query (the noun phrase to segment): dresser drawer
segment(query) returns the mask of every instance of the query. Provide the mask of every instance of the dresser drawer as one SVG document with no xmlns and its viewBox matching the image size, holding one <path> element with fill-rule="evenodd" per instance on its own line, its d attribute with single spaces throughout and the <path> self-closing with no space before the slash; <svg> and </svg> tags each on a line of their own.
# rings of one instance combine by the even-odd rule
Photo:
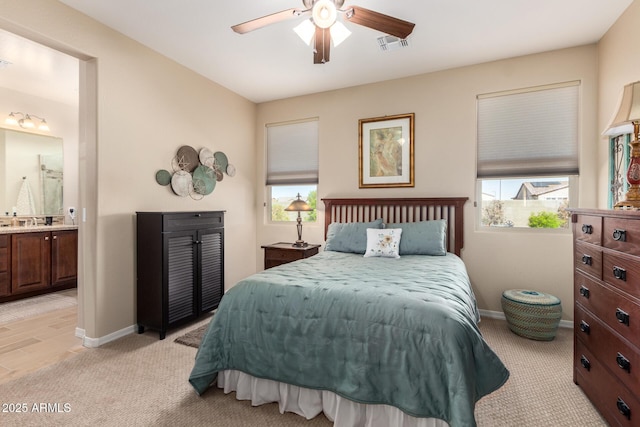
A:
<svg viewBox="0 0 640 427">
<path fill-rule="evenodd" d="M 575 273 L 575 280 L 574 301 L 589 310 L 606 324 L 625 338 L 632 342 L 637 342 L 637 337 L 640 336 L 640 306 L 630 299 L 625 297 L 601 284 L 579 273 Z"/>
<path fill-rule="evenodd" d="M 614 218 L 606 217 L 604 221 L 602 236 L 603 246 L 612 249 L 634 255 L 640 255 L 640 221 L 621 218 Z"/>
<path fill-rule="evenodd" d="M 595 357 L 628 388 L 636 395 L 640 395 L 640 351 L 618 335 L 610 330 L 607 326 L 598 320 L 587 311 L 577 305 L 576 312 L 575 329 L 578 339 L 582 341 Z"/>
<path fill-rule="evenodd" d="M 577 382 L 598 409 L 603 417 L 613 426 L 626 426 L 630 427 L 638 425 L 636 418 L 640 412 L 640 404 L 634 394 L 628 389 L 619 383 L 598 360 L 579 339 L 575 345 L 574 362 Z"/>
<path fill-rule="evenodd" d="M 600 279 L 602 278 L 602 249 L 598 246 L 593 245 L 576 241 L 575 245 L 574 264 L 577 270 L 579 270 Z"/>
<path fill-rule="evenodd" d="M 288 262 L 301 259 L 304 257 L 304 253 L 300 251 L 287 250 L 269 249 L 265 249 L 265 260 L 276 261 L 284 261 Z"/>
<path fill-rule="evenodd" d="M 587 242 L 598 245 L 601 245 L 602 227 L 602 218 L 597 216 L 583 215 L 577 215 L 577 220 L 574 224 L 574 236 L 576 240 Z"/>
<path fill-rule="evenodd" d="M 621 253 L 604 251 L 602 258 L 602 279 L 613 286 L 640 299 L 640 260 L 636 257 L 626 255 Z"/>
<path fill-rule="evenodd" d="M 174 213 L 163 215 L 163 231 L 178 231 L 199 229 L 208 228 L 222 228 L 224 225 L 224 213 L 221 211 L 215 211 L 195 212 L 188 212 Z"/>
</svg>

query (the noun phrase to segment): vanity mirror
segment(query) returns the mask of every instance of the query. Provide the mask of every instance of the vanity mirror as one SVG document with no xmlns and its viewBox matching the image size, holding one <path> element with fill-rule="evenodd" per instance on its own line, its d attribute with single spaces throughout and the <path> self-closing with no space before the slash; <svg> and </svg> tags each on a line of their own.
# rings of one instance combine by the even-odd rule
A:
<svg viewBox="0 0 640 427">
<path fill-rule="evenodd" d="M 25 215 L 63 215 L 63 140 L 60 138 L 8 129 L 0 128 L 0 215 L 5 216 L 7 212 L 12 215 L 15 207 L 18 216 Z"/>
</svg>

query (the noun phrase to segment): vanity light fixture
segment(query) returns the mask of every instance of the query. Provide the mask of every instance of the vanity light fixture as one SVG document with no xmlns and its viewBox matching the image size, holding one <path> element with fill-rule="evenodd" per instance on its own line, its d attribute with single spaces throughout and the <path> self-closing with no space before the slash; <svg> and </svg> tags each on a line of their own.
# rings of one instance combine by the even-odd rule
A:
<svg viewBox="0 0 640 427">
<path fill-rule="evenodd" d="M 25 129 L 37 129 L 43 131 L 51 131 L 45 119 L 41 117 L 31 114 L 19 112 L 11 112 L 5 121 L 6 124 L 14 126 L 19 126 Z M 34 118 L 40 121 L 37 123 L 33 120 Z M 16 117 L 18 114 L 20 118 Z"/>
</svg>

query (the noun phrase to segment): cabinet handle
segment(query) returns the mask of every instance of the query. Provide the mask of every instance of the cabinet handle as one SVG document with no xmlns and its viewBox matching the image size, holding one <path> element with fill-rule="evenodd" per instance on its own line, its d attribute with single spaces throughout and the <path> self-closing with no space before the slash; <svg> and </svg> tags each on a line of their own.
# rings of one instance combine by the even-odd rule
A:
<svg viewBox="0 0 640 427">
<path fill-rule="evenodd" d="M 588 234 L 592 234 L 593 232 L 593 226 L 588 224 L 584 224 L 583 223 L 582 228 L 583 233 Z"/>
<path fill-rule="evenodd" d="M 582 259 L 582 263 L 585 265 L 591 266 L 592 264 L 592 257 L 586 254 L 583 254 Z"/>
<path fill-rule="evenodd" d="M 584 333 L 588 335 L 590 334 L 590 326 L 587 322 L 583 321 L 581 321 L 580 326 L 580 330 Z"/>
<path fill-rule="evenodd" d="M 618 307 L 616 310 L 616 319 L 617 319 L 619 323 L 626 324 L 624 325 L 629 326 L 630 321 L 629 316 L 630 315 Z"/>
<path fill-rule="evenodd" d="M 626 230 L 622 229 L 615 229 L 613 232 L 613 239 L 617 241 L 626 242 Z"/>
<path fill-rule="evenodd" d="M 47 237 L 46 235 L 44 238 L 45 241 L 48 241 L 49 239 L 48 235 Z"/>
<path fill-rule="evenodd" d="M 201 217 L 202 215 L 198 213 L 198 214 L 193 215 L 196 217 Z"/>
<path fill-rule="evenodd" d="M 616 361 L 619 367 L 625 371 L 630 373 L 630 362 L 625 356 L 618 352 L 617 354 Z"/>
<path fill-rule="evenodd" d="M 617 407 L 619 411 L 623 416 L 629 420 L 630 420 L 631 416 L 631 410 L 621 397 L 617 397 Z"/>
<path fill-rule="evenodd" d="M 588 371 L 590 371 L 590 362 L 583 354 L 580 359 L 580 364 L 581 362 L 582 367 Z"/>
<path fill-rule="evenodd" d="M 52 236 L 53 239 L 56 240 L 57 239 L 57 235 Z"/>
<path fill-rule="evenodd" d="M 588 288 L 583 285 L 580 286 L 579 292 L 582 297 L 589 299 L 590 295 L 590 292 Z"/>
<path fill-rule="evenodd" d="M 624 281 L 626 281 L 626 270 L 620 267 L 616 266 L 614 266 L 613 269 L 613 274 L 615 278 Z"/>
</svg>

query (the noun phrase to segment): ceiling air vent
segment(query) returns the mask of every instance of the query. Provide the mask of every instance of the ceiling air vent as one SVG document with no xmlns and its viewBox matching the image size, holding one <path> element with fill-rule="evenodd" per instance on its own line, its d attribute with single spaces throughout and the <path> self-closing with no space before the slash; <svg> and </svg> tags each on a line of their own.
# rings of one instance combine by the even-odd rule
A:
<svg viewBox="0 0 640 427">
<path fill-rule="evenodd" d="M 378 42 L 381 51 L 389 51 L 396 50 L 402 48 L 408 47 L 408 39 L 401 39 L 397 37 L 388 35 L 377 38 Z"/>
</svg>

